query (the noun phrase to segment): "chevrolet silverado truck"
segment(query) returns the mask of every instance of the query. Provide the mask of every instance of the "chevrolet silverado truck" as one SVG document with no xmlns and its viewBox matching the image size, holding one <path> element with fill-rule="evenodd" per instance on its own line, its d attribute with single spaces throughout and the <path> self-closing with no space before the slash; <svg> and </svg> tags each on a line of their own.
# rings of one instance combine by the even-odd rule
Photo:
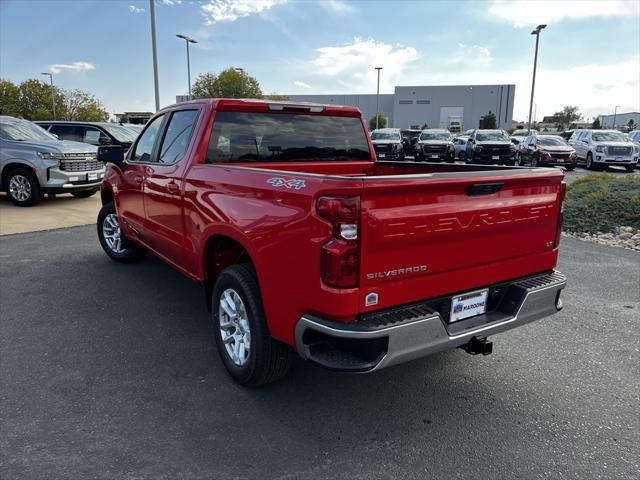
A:
<svg viewBox="0 0 640 480">
<path fill-rule="evenodd" d="M 99 147 L 99 158 L 109 163 L 101 192 L 102 205 L 97 222 L 98 239 L 107 255 L 118 262 L 134 262 L 150 252 L 205 288 L 218 353 L 229 374 L 242 385 L 257 386 L 283 377 L 295 353 L 322 367 L 343 372 L 370 372 L 458 346 L 471 354 L 491 354 L 492 344 L 487 337 L 556 313 L 562 306 L 561 294 L 566 278 L 555 269 L 562 226 L 563 172 L 557 169 L 454 164 L 378 161 L 358 108 L 272 101 L 219 99 L 186 102 L 163 109 L 152 118 L 126 155 L 110 146 Z"/>
</svg>

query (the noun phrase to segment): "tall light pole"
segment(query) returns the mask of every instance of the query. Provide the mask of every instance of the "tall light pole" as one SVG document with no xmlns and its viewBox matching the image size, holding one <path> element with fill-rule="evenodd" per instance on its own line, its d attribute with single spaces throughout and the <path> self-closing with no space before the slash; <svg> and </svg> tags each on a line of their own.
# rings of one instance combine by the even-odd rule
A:
<svg viewBox="0 0 640 480">
<path fill-rule="evenodd" d="M 183 34 L 176 34 L 176 37 L 180 38 L 185 40 L 186 45 L 187 57 L 187 63 L 188 85 L 188 96 L 190 101 L 192 99 L 191 92 L 191 88 L 190 65 L 190 58 L 189 43 L 194 43 L 192 44 L 198 43 L 195 39 Z"/>
<path fill-rule="evenodd" d="M 160 109 L 159 91 L 158 70 L 157 55 L 156 38 L 155 15 L 155 0 L 149 0 L 149 5 L 151 26 L 152 46 L 153 67 L 154 73 L 155 102 L 156 112 Z"/>
<path fill-rule="evenodd" d="M 535 84 L 537 64 L 538 49 L 539 41 L 539 37 L 541 30 L 545 28 L 548 25 L 542 24 L 536 27 L 531 33 L 531 35 L 536 35 L 535 51 L 533 73 L 532 84 L 530 104 L 528 124 L 528 133 L 530 133 L 531 127 L 531 119 L 532 115 L 533 103 Z"/>
<path fill-rule="evenodd" d="M 614 112 L 613 127 L 611 128 L 615 129 L 616 128 L 616 124 L 617 110 L 620 106 L 615 106 Z"/>
<path fill-rule="evenodd" d="M 374 67 L 377 71 L 377 84 L 376 105 L 376 129 L 378 129 L 379 123 L 378 125 L 379 119 L 379 97 L 380 77 L 380 71 L 381 71 L 383 67 Z"/>
<path fill-rule="evenodd" d="M 242 88 L 244 91 L 245 83 L 245 71 L 243 68 L 239 67 L 234 67 L 234 70 L 241 74 L 242 80 Z"/>
<path fill-rule="evenodd" d="M 47 76 L 49 76 L 50 80 L 51 89 L 52 107 L 53 116 L 53 120 L 56 120 L 55 99 L 55 89 L 53 84 L 52 73 L 48 72 L 43 72 L 40 74 Z"/>
</svg>

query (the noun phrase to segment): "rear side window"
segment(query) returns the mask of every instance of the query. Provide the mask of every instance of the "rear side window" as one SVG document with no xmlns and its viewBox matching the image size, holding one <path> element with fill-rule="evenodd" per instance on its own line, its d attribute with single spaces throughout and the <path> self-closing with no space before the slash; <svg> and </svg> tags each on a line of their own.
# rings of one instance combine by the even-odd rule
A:
<svg viewBox="0 0 640 480">
<path fill-rule="evenodd" d="M 171 164 L 180 160 L 185 154 L 189 144 L 193 130 L 199 111 L 197 110 L 186 110 L 174 112 L 168 125 L 160 151 L 159 158 L 159 163 Z"/>
<path fill-rule="evenodd" d="M 154 145 L 164 118 L 164 115 L 160 115 L 153 120 L 147 127 L 139 138 L 132 156 L 131 155 L 131 160 L 137 162 L 151 162 Z"/>
<path fill-rule="evenodd" d="M 79 127 L 70 125 L 61 125 L 55 124 L 49 129 L 50 133 L 57 135 L 60 140 L 65 140 L 81 142 L 83 141 L 83 133 Z"/>
<path fill-rule="evenodd" d="M 367 160 L 371 158 L 368 141 L 360 119 L 351 117 L 338 117 L 314 115 L 276 113 L 217 112 L 210 139 L 206 161 L 210 163 L 253 162 Z"/>
</svg>

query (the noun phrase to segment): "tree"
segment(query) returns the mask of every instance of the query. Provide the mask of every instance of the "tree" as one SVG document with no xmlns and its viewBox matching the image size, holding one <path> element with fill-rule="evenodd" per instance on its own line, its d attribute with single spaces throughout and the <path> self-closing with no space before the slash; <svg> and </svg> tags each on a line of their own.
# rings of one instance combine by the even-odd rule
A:
<svg viewBox="0 0 640 480">
<path fill-rule="evenodd" d="M 386 128 L 387 124 L 387 120 L 386 116 L 382 113 L 378 113 L 377 115 L 378 119 L 378 124 L 377 128 Z M 371 131 L 375 129 L 376 129 L 376 115 L 374 115 L 369 121 L 369 130 Z"/>
<path fill-rule="evenodd" d="M 81 90 L 76 89 L 72 91 L 66 91 L 64 97 L 64 106 L 63 117 L 65 120 L 88 121 L 104 121 L 108 120 L 109 116 L 108 112 L 104 109 L 103 105 L 92 95 Z"/>
<path fill-rule="evenodd" d="M 422 130 L 428 129 L 429 128 L 427 123 L 425 122 L 421 127 Z"/>
<path fill-rule="evenodd" d="M 194 98 L 262 98 L 263 96 L 258 80 L 243 71 L 238 71 L 233 68 L 228 68 L 217 75 L 210 73 L 206 73 L 202 74 L 197 77 L 192 89 L 192 94 Z"/>
<path fill-rule="evenodd" d="M 264 97 L 264 98 L 268 100 L 281 101 L 286 101 L 290 100 L 290 97 L 286 95 L 280 95 L 275 92 L 271 94 Z"/>
<path fill-rule="evenodd" d="M 29 120 L 48 120 L 53 119 L 52 100 L 52 95 L 54 95 L 56 106 L 56 112 L 61 113 L 63 109 L 63 98 L 62 93 L 59 89 L 39 80 L 29 79 L 20 83 L 18 87 L 18 110 L 17 115 Z"/>
<path fill-rule="evenodd" d="M 600 129 L 602 128 L 601 124 L 600 119 L 599 117 L 595 117 L 594 121 L 592 123 L 591 128 L 594 129 Z"/>
<path fill-rule="evenodd" d="M 557 118 L 558 123 L 564 125 L 569 125 L 572 123 L 580 121 L 582 117 L 577 106 L 564 106 L 561 112 L 556 112 L 553 116 Z"/>
<path fill-rule="evenodd" d="M 490 111 L 489 112 L 489 113 L 485 115 L 480 118 L 479 127 L 481 129 L 493 129 L 497 128 L 497 122 L 496 115 Z"/>
<path fill-rule="evenodd" d="M 633 131 L 637 126 L 634 121 L 633 119 L 629 119 L 628 123 L 627 124 L 628 131 Z"/>
<path fill-rule="evenodd" d="M 14 83 L 8 80 L 0 79 L 0 115 L 4 115 L 15 116 L 19 115 L 19 89 Z"/>
</svg>

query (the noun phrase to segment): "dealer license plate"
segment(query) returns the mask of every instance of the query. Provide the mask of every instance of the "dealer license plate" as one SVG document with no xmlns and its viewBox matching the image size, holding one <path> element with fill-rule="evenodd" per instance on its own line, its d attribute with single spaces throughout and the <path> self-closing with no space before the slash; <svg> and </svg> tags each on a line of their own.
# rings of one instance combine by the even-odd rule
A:
<svg viewBox="0 0 640 480">
<path fill-rule="evenodd" d="M 437 155 L 431 155 L 431 157 L 429 158 L 433 159 L 437 159 L 440 157 Z"/>
<path fill-rule="evenodd" d="M 381 158 L 385 158 L 386 155 L 384 154 L 378 154 L 378 157 Z"/>
<path fill-rule="evenodd" d="M 618 162 L 624 161 L 624 159 L 625 158 L 621 157 L 617 156 L 619 157 L 615 157 L 615 161 Z"/>
<path fill-rule="evenodd" d="M 499 155 L 494 155 L 493 157 L 492 155 L 492 160 L 499 160 L 500 156 L 499 158 Z"/>
<path fill-rule="evenodd" d="M 96 173 L 90 173 L 88 174 L 87 175 L 87 180 L 89 181 L 93 180 L 97 180 L 98 178 L 98 174 Z"/>
<path fill-rule="evenodd" d="M 460 295 L 452 298 L 452 302 L 450 318 L 450 323 L 486 313 L 486 308 L 488 293 L 488 289 L 477 291 Z"/>
</svg>

